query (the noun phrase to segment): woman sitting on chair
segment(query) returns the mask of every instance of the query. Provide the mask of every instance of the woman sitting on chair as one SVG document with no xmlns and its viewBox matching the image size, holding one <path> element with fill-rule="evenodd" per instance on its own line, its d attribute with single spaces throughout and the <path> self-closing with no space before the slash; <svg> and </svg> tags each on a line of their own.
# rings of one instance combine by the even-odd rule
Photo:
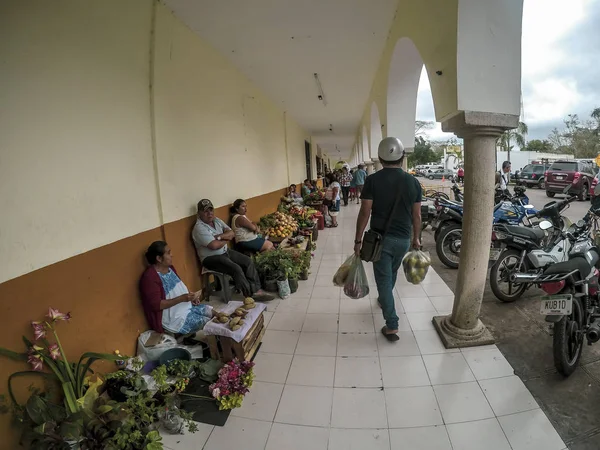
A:
<svg viewBox="0 0 600 450">
<path fill-rule="evenodd" d="M 172 257 L 171 250 L 165 241 L 156 241 L 151 244 L 145 255 L 149 266 L 142 275 L 139 284 L 145 316 L 151 328 L 162 334 L 165 330 L 175 334 L 187 334 L 194 333 L 202 329 L 213 318 L 213 308 L 209 305 L 201 304 L 201 291 L 190 293 L 187 287 L 178 276 L 176 271 L 172 264 Z"/>
<path fill-rule="evenodd" d="M 274 249 L 273 243 L 258 235 L 259 230 L 256 224 L 255 224 L 246 217 L 247 211 L 247 205 L 244 199 L 237 199 L 233 204 L 230 209 L 232 215 L 231 228 L 235 234 L 236 247 L 243 251 L 248 251 L 253 253 L 270 251 Z"/>
</svg>

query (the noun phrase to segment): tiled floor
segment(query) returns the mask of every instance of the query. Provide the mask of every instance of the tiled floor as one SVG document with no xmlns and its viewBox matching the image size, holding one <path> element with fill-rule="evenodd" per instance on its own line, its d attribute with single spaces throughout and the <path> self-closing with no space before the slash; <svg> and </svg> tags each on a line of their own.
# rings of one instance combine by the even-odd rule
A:
<svg viewBox="0 0 600 450">
<path fill-rule="evenodd" d="M 338 228 L 320 232 L 310 277 L 290 299 L 271 302 L 265 315 L 267 331 L 256 359 L 256 381 L 240 409 L 234 410 L 224 428 L 200 425 L 200 431 L 194 435 L 164 436 L 165 447 L 175 450 L 199 449 L 212 450 L 306 450 L 562 450 L 566 447 L 543 412 L 496 346 L 446 351 L 431 324 L 431 316 L 451 312 L 453 293 L 432 269 L 421 286 L 412 286 L 400 273 L 395 291 L 397 308 L 400 316 L 400 342 L 390 343 L 378 332 L 384 323 L 376 301 L 377 293 L 371 264 L 366 266 L 371 292 L 368 298 L 357 300 L 347 299 L 340 288 L 333 287 L 331 280 L 335 271 L 352 250 L 357 206 L 353 205 L 340 212 Z"/>
</svg>

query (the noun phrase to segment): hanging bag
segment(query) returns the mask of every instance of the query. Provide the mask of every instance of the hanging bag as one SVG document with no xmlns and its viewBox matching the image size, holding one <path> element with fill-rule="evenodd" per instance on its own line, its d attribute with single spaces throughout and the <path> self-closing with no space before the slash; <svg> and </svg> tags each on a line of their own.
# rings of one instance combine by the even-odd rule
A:
<svg viewBox="0 0 600 450">
<path fill-rule="evenodd" d="M 383 245 L 383 240 L 391 224 L 395 212 L 398 206 L 400 198 L 400 189 L 398 189 L 395 201 L 391 211 L 386 221 L 383 233 L 378 232 L 371 229 L 364 233 L 360 254 L 361 259 L 366 262 L 375 262 L 379 260 L 381 256 Z"/>
</svg>

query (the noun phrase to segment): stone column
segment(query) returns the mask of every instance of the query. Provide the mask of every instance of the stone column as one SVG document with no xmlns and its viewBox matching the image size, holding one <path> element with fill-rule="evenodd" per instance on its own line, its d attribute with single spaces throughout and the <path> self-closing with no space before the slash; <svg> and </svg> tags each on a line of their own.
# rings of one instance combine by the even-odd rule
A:
<svg viewBox="0 0 600 450">
<path fill-rule="evenodd" d="M 481 305 L 486 282 L 492 228 L 496 142 L 497 138 L 507 129 L 516 127 L 519 116 L 471 112 L 462 112 L 443 123 L 443 131 L 451 131 L 464 140 L 465 157 L 465 185 L 464 214 L 459 267 L 452 314 L 448 316 L 438 316 L 433 318 L 433 323 L 446 348 L 464 347 L 490 344 L 494 342 L 493 337 L 479 318 Z"/>
<path fill-rule="evenodd" d="M 373 158 L 372 161 L 374 165 L 374 170 L 377 171 L 381 170 L 383 167 L 380 162 L 378 158 Z"/>
<path fill-rule="evenodd" d="M 365 161 L 365 169 L 368 175 L 371 175 L 373 172 L 374 174 L 373 167 L 374 166 L 373 162 L 369 161 Z"/>
</svg>

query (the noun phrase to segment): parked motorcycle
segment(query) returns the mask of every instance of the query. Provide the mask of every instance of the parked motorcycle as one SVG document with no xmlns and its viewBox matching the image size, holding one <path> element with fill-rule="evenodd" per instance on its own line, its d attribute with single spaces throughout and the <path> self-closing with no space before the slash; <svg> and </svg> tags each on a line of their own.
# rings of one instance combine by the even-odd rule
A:
<svg viewBox="0 0 600 450">
<path fill-rule="evenodd" d="M 553 352 L 555 368 L 564 376 L 568 376 L 574 372 L 581 358 L 584 338 L 589 345 L 600 341 L 600 309 L 598 277 L 600 273 L 600 250 L 591 235 L 592 226 L 600 212 L 600 187 L 596 187 L 594 191 L 595 196 L 590 209 L 584 218 L 568 229 L 567 236 L 572 244 L 567 261 L 547 266 L 543 273 L 534 277 L 528 274 L 516 274 L 512 276 L 514 282 L 538 284 L 548 295 L 541 297 L 540 313 L 545 316 L 545 320 L 553 325 Z"/>
<path fill-rule="evenodd" d="M 546 266 L 566 261 L 570 248 L 570 243 L 565 234 L 566 226 L 570 226 L 570 221 L 560 214 L 578 197 L 574 196 L 562 201 L 555 201 L 548 204 L 534 216 L 539 218 L 544 217 L 550 220 L 544 220 L 536 227 L 531 228 L 501 224 L 494 225 L 492 236 L 492 249 L 490 253 L 490 260 L 495 260 L 490 272 L 490 286 L 495 296 L 503 302 L 512 302 L 521 297 L 532 284 L 514 284 L 511 277 L 514 273 L 524 273 L 536 275 L 541 274 Z"/>
<path fill-rule="evenodd" d="M 462 204 L 438 201 L 437 203 L 439 214 L 432 224 L 432 229 L 435 229 L 436 247 L 436 252 L 441 262 L 449 268 L 458 268 L 459 262 L 462 233 Z M 515 189 L 514 197 L 507 193 L 502 193 L 505 200 L 494 206 L 494 212 L 493 223 L 505 223 L 514 225 L 518 225 L 524 222 L 529 226 L 532 225 L 528 217 L 538 212 L 532 206 L 524 202 L 529 199 L 524 194 L 525 190 L 524 188 Z"/>
</svg>

